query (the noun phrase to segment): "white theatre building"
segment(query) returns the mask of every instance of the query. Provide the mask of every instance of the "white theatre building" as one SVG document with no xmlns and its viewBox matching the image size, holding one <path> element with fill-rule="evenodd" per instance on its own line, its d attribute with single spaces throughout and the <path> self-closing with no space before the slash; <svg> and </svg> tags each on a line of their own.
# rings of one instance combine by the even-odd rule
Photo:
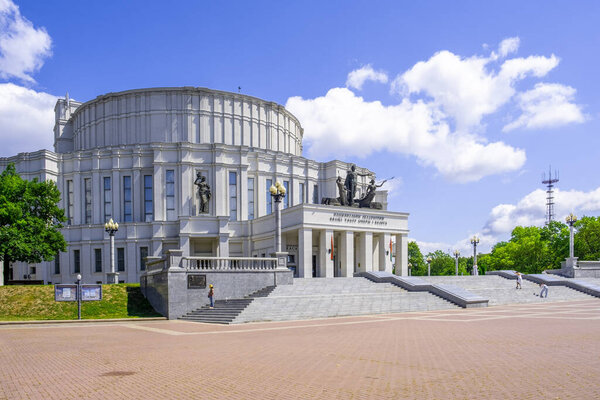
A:
<svg viewBox="0 0 600 400">
<path fill-rule="evenodd" d="M 62 231 L 69 247 L 53 261 L 34 265 L 16 262 L 12 266 L 12 280 L 35 279 L 49 283 L 72 282 L 77 273 L 82 273 L 84 282 L 106 282 L 110 267 L 108 235 L 103 226 L 111 218 L 120 224 L 115 236 L 115 264 L 121 282 L 138 282 L 148 256 L 161 257 L 167 250 L 181 249 L 183 256 L 244 257 L 269 257 L 275 250 L 275 206 L 268 189 L 278 180 L 288 191 L 282 203 L 282 250 L 289 252 L 288 265 L 297 277 L 347 277 L 356 272 L 378 270 L 392 271 L 395 261 L 397 274 L 407 275 L 407 213 L 387 211 L 387 191 L 378 191 L 375 200 L 383 205 L 382 210 L 321 204 L 321 198 L 338 198 L 337 176 L 344 178 L 351 165 L 337 160 L 324 163 L 302 158 L 303 130 L 299 121 L 281 105 L 245 95 L 193 87 L 140 89 L 102 95 L 85 103 L 60 98 L 55 106 L 54 151 L 42 150 L 0 159 L 0 171 L 13 162 L 19 174 L 26 179 L 54 180 L 62 194 L 61 205 L 68 219 Z M 205 177 L 211 192 L 207 213 L 200 213 L 200 198 L 195 183 L 197 172 Z M 365 191 L 370 177 L 358 175 L 357 198 Z M 358 167 L 356 172 L 373 175 L 369 170 Z"/>
</svg>

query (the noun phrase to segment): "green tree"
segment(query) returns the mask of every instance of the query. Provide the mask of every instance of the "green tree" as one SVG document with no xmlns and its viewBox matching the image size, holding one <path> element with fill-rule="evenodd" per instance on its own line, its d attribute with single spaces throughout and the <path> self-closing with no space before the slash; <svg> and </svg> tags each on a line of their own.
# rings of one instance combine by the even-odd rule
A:
<svg viewBox="0 0 600 400">
<path fill-rule="evenodd" d="M 574 238 L 574 255 L 581 260 L 600 260 L 600 217 L 590 217 L 584 216 L 574 224 L 577 231 Z M 568 249 L 566 255 L 568 257 Z"/>
<path fill-rule="evenodd" d="M 553 221 L 541 228 L 541 239 L 546 241 L 548 246 L 547 265 L 547 269 L 556 269 L 560 268 L 560 264 L 568 257 L 569 251 L 569 229 L 567 225 L 558 221 Z"/>
<path fill-rule="evenodd" d="M 495 245 L 488 258 L 483 260 L 489 270 L 512 269 L 527 273 L 539 273 L 545 269 L 554 267 L 552 263 L 553 257 L 548 238 L 548 232 L 544 232 L 544 228 L 534 226 L 526 227 L 518 226 L 513 229 L 510 241 L 506 242 L 501 242 Z"/>
<path fill-rule="evenodd" d="M 431 275 L 454 275 L 455 271 L 455 261 L 453 257 L 446 253 L 440 250 L 436 250 L 436 251 L 428 253 L 427 257 L 431 258 Z"/>
<path fill-rule="evenodd" d="M 412 269 L 411 274 L 418 276 L 426 275 L 427 271 L 427 268 L 422 254 L 417 243 L 413 241 L 408 243 L 408 263 L 411 264 Z"/>
<path fill-rule="evenodd" d="M 53 181 L 38 182 L 37 178 L 32 181 L 23 180 L 17 173 L 13 164 L 9 164 L 0 176 L 0 256 L 3 261 L 3 274 L 4 282 L 8 282 L 9 274 L 9 262 L 18 261 L 30 263 L 38 263 L 44 261 L 51 261 L 59 251 L 66 251 L 66 243 L 59 229 L 65 220 L 64 211 L 57 206 L 60 200 L 60 193 Z"/>
</svg>

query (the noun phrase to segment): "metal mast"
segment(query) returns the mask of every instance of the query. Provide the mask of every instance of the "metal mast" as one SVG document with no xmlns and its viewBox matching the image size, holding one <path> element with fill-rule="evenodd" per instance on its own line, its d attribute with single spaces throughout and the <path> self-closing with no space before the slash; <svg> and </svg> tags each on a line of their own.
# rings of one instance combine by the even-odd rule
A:
<svg viewBox="0 0 600 400">
<path fill-rule="evenodd" d="M 554 203 L 553 190 L 554 184 L 558 182 L 559 178 L 558 171 L 555 170 L 554 177 L 552 175 L 551 166 L 549 166 L 549 172 L 547 180 L 544 172 L 542 175 L 542 183 L 547 186 L 546 218 L 546 225 L 550 224 L 554 217 Z"/>
</svg>

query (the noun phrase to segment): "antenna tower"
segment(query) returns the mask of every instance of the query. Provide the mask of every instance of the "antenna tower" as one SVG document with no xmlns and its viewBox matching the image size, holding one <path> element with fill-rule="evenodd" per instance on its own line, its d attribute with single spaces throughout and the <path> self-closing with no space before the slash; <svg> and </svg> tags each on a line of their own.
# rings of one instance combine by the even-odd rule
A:
<svg viewBox="0 0 600 400">
<path fill-rule="evenodd" d="M 554 217 L 554 203 L 553 188 L 555 183 L 559 182 L 559 175 L 557 170 L 554 171 L 554 178 L 552 175 L 551 167 L 550 165 L 549 172 L 547 180 L 544 172 L 542 175 L 542 183 L 547 186 L 546 211 L 546 225 L 550 224 Z"/>
</svg>

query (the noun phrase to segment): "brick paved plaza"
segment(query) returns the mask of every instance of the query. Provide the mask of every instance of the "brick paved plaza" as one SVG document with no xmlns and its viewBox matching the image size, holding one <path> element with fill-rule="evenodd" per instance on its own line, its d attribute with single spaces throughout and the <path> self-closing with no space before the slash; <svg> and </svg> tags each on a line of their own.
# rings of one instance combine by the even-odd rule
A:
<svg viewBox="0 0 600 400">
<path fill-rule="evenodd" d="M 259 323 L 230 326 L 219 326 L 177 321 L 162 321 L 0 326 L 0 399 L 377 399 L 600 399 L 600 301 L 593 300 L 382 315 L 275 323 Z"/>
</svg>

